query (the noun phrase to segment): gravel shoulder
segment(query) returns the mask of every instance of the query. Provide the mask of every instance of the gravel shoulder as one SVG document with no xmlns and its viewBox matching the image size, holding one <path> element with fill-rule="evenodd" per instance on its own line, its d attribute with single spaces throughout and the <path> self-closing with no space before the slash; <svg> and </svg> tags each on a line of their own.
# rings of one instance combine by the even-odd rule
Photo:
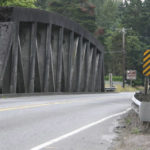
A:
<svg viewBox="0 0 150 150">
<path fill-rule="evenodd" d="M 115 131 L 117 134 L 118 135 L 116 139 L 114 139 L 114 140 L 111 147 L 110 146 L 110 150 L 150 150 L 150 124 L 148 123 L 141 123 L 138 116 L 137 115 L 132 109 L 131 111 L 124 115 L 123 116 L 123 117 L 118 120 L 119 124 L 115 129 Z"/>
</svg>

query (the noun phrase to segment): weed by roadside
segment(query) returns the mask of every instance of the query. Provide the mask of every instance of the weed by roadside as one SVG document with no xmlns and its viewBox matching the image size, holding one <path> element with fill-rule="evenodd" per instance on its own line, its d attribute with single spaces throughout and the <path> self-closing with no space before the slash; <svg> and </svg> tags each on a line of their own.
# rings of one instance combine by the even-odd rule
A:
<svg viewBox="0 0 150 150">
<path fill-rule="evenodd" d="M 134 128 L 131 130 L 131 134 L 139 134 L 140 133 L 140 129 L 138 128 Z"/>
<path fill-rule="evenodd" d="M 150 136 L 150 124 L 148 123 L 144 123 L 140 122 L 139 117 L 132 109 L 128 114 L 125 114 L 122 118 L 118 120 L 119 122 L 119 126 L 118 124 L 115 130 L 115 131 L 118 135 L 118 136 L 114 141 L 112 145 L 112 147 L 110 147 L 110 150 L 150 150 L 150 140 L 149 142 Z M 123 127 L 125 128 L 120 128 Z"/>
<path fill-rule="evenodd" d="M 137 87 L 132 87 L 128 85 L 124 86 L 126 87 L 124 89 L 121 85 L 117 85 L 115 86 L 116 88 L 116 92 L 135 92 L 139 90 L 139 88 Z M 141 87 L 140 86 L 140 88 L 141 88 Z"/>
</svg>

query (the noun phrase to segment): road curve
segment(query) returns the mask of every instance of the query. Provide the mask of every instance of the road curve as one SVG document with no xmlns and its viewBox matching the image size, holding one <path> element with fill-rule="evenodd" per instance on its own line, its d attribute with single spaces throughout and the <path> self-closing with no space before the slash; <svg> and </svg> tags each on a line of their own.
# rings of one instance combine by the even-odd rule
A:
<svg viewBox="0 0 150 150">
<path fill-rule="evenodd" d="M 113 134 L 112 127 L 119 114 L 125 110 L 130 107 L 130 99 L 133 93 L 116 93 L 112 94 L 92 94 L 72 95 L 42 96 L 26 97 L 10 98 L 6 98 L 0 99 L 0 150 L 37 150 L 41 149 L 44 150 L 48 149 L 53 150 L 104 150 L 108 148 L 110 140 Z"/>
</svg>

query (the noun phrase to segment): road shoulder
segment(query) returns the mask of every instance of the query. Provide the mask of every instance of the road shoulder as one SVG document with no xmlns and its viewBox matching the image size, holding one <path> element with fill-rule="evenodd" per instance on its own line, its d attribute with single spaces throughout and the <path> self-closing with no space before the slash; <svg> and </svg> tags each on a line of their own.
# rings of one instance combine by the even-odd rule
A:
<svg viewBox="0 0 150 150">
<path fill-rule="evenodd" d="M 123 116 L 123 117 L 118 120 L 119 124 L 120 125 L 116 126 L 115 131 L 117 134 L 118 135 L 116 139 L 114 139 L 114 140 L 111 147 L 110 146 L 110 150 L 149 150 L 150 148 L 150 124 L 146 123 L 141 123 L 138 116 L 137 115 L 132 109 L 131 111 L 124 115 Z"/>
</svg>

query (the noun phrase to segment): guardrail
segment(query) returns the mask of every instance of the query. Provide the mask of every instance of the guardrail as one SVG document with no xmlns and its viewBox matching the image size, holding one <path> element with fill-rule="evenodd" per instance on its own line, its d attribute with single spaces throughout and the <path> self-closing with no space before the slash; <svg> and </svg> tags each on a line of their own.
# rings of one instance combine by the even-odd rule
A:
<svg viewBox="0 0 150 150">
<path fill-rule="evenodd" d="M 114 92 L 116 89 L 116 87 L 111 87 L 109 88 L 105 88 L 105 91 L 108 92 Z"/>
<path fill-rule="evenodd" d="M 144 122 L 150 122 L 150 102 L 141 102 L 137 99 L 136 99 L 134 95 L 132 98 L 132 109 L 138 114 L 141 121 Z"/>
</svg>

